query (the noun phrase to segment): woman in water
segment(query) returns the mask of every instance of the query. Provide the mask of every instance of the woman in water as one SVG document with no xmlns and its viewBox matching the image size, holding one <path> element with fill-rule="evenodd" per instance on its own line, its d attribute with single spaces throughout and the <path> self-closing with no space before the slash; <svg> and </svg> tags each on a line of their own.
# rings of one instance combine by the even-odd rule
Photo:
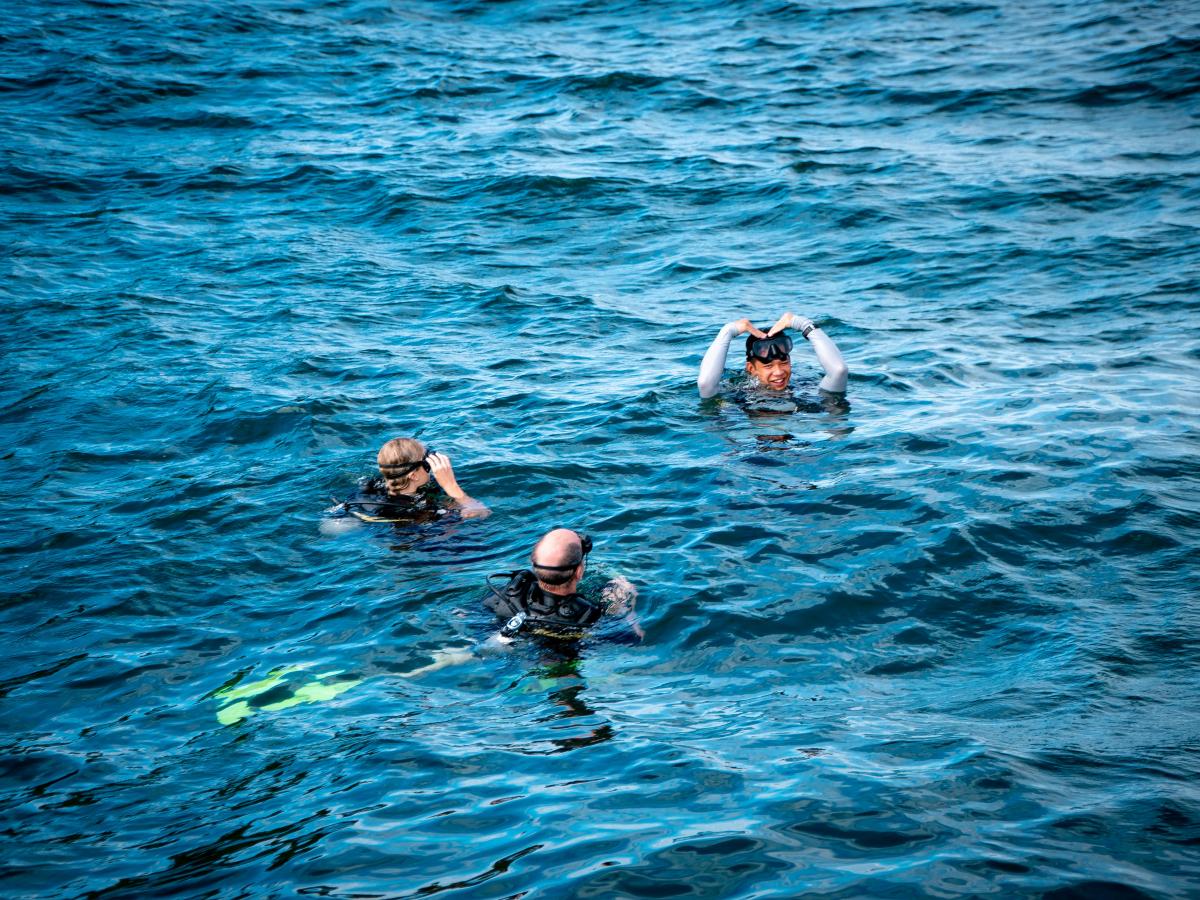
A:
<svg viewBox="0 0 1200 900">
<path fill-rule="evenodd" d="M 465 518 L 483 518 L 491 513 L 483 503 L 468 496 L 458 484 L 449 458 L 446 454 L 430 450 L 420 441 L 410 438 L 395 438 L 385 443 L 376 456 L 380 474 L 364 485 L 360 496 L 343 504 L 340 508 L 359 520 L 372 522 L 429 521 L 446 511 L 442 491 Z"/>
</svg>

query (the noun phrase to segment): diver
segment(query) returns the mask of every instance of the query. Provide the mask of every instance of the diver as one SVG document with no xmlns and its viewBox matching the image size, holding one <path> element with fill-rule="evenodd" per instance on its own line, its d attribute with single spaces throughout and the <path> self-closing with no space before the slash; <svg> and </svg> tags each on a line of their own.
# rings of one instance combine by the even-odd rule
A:
<svg viewBox="0 0 1200 900">
<path fill-rule="evenodd" d="M 635 586 L 622 576 L 600 572 L 586 576 L 587 559 L 592 547 L 591 538 L 566 528 L 556 528 L 544 534 L 532 550 L 529 569 L 489 576 L 489 595 L 484 601 L 485 606 L 507 622 L 496 637 L 501 642 L 508 642 L 519 633 L 559 640 L 578 640 L 604 617 L 620 620 L 627 632 L 640 641 L 644 634 L 634 611 L 637 594 Z M 492 581 L 501 577 L 509 579 L 501 588 Z"/>
<path fill-rule="evenodd" d="M 217 720 L 223 725 L 235 725 L 262 712 L 274 712 L 305 704 L 330 701 L 361 684 L 364 680 L 381 676 L 412 679 L 508 650 L 518 633 L 548 639 L 541 647 L 555 654 L 551 674 L 560 677 L 563 672 L 575 673 L 573 652 L 586 629 L 601 630 L 604 637 L 621 642 L 639 641 L 645 636 L 634 612 L 637 590 L 623 575 L 585 574 L 592 540 L 569 529 L 554 529 L 543 536 L 531 554 L 531 569 L 503 575 L 509 580 L 501 589 L 493 586 L 489 577 L 490 596 L 484 605 L 507 621 L 502 629 L 474 645 L 445 647 L 431 651 L 431 662 L 407 671 L 348 672 L 338 669 L 313 673 L 303 664 L 272 669 L 265 678 L 243 683 L 236 677 L 207 696 L 218 701 Z M 595 743 L 594 736 L 570 741 Z"/>
<path fill-rule="evenodd" d="M 792 372 L 790 354 L 793 347 L 792 337 L 782 332 L 789 328 L 797 330 L 812 346 L 825 373 L 819 384 L 821 391 L 833 394 L 844 393 L 848 379 L 848 369 L 838 348 L 831 338 L 809 319 L 785 312 L 768 332 L 764 333 L 745 318 L 724 325 L 704 355 L 697 381 L 700 398 L 709 398 L 718 393 L 731 341 L 735 335 L 747 334 L 745 371 L 753 386 L 767 395 L 781 395 L 788 391 Z"/>
<path fill-rule="evenodd" d="M 448 510 L 442 491 L 464 518 L 482 518 L 491 514 L 487 506 L 471 497 L 459 486 L 449 458 L 446 454 L 428 449 L 419 440 L 408 438 L 395 438 L 384 444 L 376 456 L 380 474 L 362 484 L 359 496 L 340 504 L 334 510 L 366 522 L 431 522 Z"/>
</svg>

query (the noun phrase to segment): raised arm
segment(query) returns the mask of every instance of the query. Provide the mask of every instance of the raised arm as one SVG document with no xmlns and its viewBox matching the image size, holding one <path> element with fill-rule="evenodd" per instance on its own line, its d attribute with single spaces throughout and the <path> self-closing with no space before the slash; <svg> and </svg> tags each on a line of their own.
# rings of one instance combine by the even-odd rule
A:
<svg viewBox="0 0 1200 900">
<path fill-rule="evenodd" d="M 812 346 L 825 375 L 819 385 L 820 389 L 831 392 L 845 392 L 848 380 L 848 369 L 840 351 L 832 339 L 820 328 L 814 325 L 809 319 L 792 314 L 791 327 L 801 333 Z"/>
<path fill-rule="evenodd" d="M 758 337 L 766 337 L 765 333 L 758 329 L 746 318 L 724 325 L 708 349 L 702 361 L 697 381 L 700 398 L 709 398 L 716 394 L 725 368 L 729 346 L 734 336 L 748 332 L 754 333 Z"/>
<path fill-rule="evenodd" d="M 431 453 L 427 458 L 431 473 L 441 487 L 458 504 L 462 518 L 484 518 L 490 514 L 490 510 L 482 503 L 467 495 L 458 484 L 449 457 L 442 453 Z"/>
</svg>

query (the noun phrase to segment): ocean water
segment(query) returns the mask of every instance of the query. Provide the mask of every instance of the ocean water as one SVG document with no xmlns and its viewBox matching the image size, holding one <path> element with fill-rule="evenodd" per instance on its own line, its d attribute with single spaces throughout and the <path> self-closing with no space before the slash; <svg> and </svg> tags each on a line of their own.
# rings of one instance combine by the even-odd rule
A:
<svg viewBox="0 0 1200 900">
<path fill-rule="evenodd" d="M 860 2 L 275 2 L 39 2 L 0 10 L 0 427 L 4 506 L 0 578 L 0 895 L 7 897 L 912 897 L 1179 898 L 1200 896 L 1200 13 L 1194 2 L 871 0 Z M 636 582 L 645 640 L 636 646 L 595 639 L 564 653 L 530 644 L 405 678 L 495 628 L 480 609 L 484 575 L 520 566 L 538 533 L 563 523 L 594 535 L 594 558 Z M 721 324 L 744 315 L 767 326 L 788 309 L 819 321 L 852 369 L 845 405 L 820 405 L 808 345 L 795 349 L 799 411 L 765 415 L 695 393 L 696 367 Z M 325 510 L 371 471 L 377 446 L 410 434 L 451 455 L 463 486 L 494 510 L 488 519 L 324 534 Z"/>
</svg>

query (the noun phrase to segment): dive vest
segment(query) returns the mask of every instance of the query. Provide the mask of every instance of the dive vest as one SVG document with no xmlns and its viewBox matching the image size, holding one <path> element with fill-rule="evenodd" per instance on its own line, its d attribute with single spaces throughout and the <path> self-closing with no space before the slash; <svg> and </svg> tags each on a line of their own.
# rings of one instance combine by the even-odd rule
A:
<svg viewBox="0 0 1200 900">
<path fill-rule="evenodd" d="M 504 627 L 514 633 L 523 627 L 532 632 L 561 636 L 577 633 L 597 622 L 604 613 L 603 608 L 578 594 L 558 595 L 548 593 L 541 589 L 533 573 L 528 570 L 500 574 L 489 577 L 489 594 L 483 604 L 510 624 Z M 491 578 L 505 577 L 509 579 L 502 589 L 491 585 Z"/>
<path fill-rule="evenodd" d="M 440 513 L 437 490 L 427 485 L 412 495 L 390 496 L 387 492 L 386 483 L 381 477 L 375 477 L 363 485 L 358 496 L 342 503 L 342 507 L 348 514 L 364 522 L 403 523 L 401 522 L 426 523 L 436 520 Z"/>
</svg>

